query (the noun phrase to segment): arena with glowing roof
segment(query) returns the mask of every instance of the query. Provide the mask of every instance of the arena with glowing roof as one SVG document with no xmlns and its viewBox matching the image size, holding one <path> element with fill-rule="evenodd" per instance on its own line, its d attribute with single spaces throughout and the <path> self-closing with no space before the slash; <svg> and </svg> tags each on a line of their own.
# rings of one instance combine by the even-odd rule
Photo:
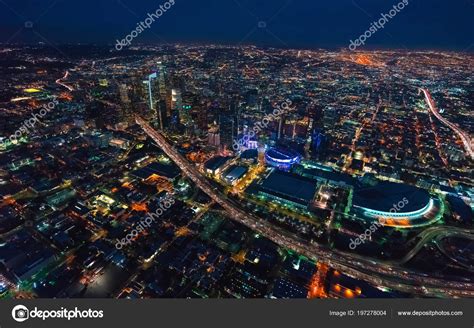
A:
<svg viewBox="0 0 474 328">
<path fill-rule="evenodd" d="M 438 198 L 432 196 L 427 191 L 410 185 L 390 182 L 380 182 L 375 185 L 368 186 L 364 185 L 355 186 L 352 201 L 352 212 L 367 221 L 379 221 L 382 225 L 403 228 L 407 228 L 423 226 L 431 224 L 441 218 L 444 211 L 443 204 Z"/>
<path fill-rule="evenodd" d="M 271 166 L 284 170 L 288 170 L 295 164 L 299 163 L 301 159 L 301 155 L 294 151 L 289 149 L 277 148 L 270 148 L 265 155 L 266 163 Z"/>
</svg>

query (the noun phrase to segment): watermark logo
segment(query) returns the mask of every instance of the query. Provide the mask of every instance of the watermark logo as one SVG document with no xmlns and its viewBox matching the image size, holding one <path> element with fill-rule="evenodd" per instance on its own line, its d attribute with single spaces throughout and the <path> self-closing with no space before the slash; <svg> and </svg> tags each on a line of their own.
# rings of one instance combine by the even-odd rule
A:
<svg viewBox="0 0 474 328">
<path fill-rule="evenodd" d="M 165 211 L 169 209 L 175 202 L 174 198 L 168 197 L 161 201 L 159 208 L 153 213 L 149 213 L 147 217 L 142 219 L 139 223 L 134 226 L 133 230 L 128 233 L 125 237 L 121 239 L 117 239 L 115 246 L 119 250 L 131 244 L 137 238 L 139 234 L 145 231 L 154 223 L 155 223 L 158 218 L 165 213 Z"/>
<path fill-rule="evenodd" d="M 367 30 L 356 39 L 355 41 L 351 40 L 350 41 L 349 49 L 352 51 L 356 50 L 359 46 L 364 45 L 367 39 L 368 39 L 379 30 L 384 28 L 388 21 L 393 18 L 402 10 L 408 5 L 409 1 L 407 0 L 403 0 L 392 7 L 394 8 L 387 13 L 381 14 L 381 18 L 377 21 L 374 21 Z"/>
<path fill-rule="evenodd" d="M 0 144 L 3 144 L 3 147 L 6 147 L 8 141 L 12 143 L 16 142 L 21 137 L 29 134 L 34 131 L 36 124 L 41 123 L 41 119 L 42 119 L 52 110 L 57 106 L 59 102 L 58 103 L 57 97 L 53 97 L 53 100 L 46 104 L 42 106 L 41 110 L 37 113 L 31 114 L 31 118 L 24 121 L 22 126 L 6 139 L 0 141 Z"/>
<path fill-rule="evenodd" d="M 126 46 L 130 46 L 133 40 L 137 37 L 143 32 L 151 27 L 151 25 L 173 6 L 175 4 L 175 0 L 169 0 L 160 6 L 156 11 L 152 13 L 148 13 L 147 18 L 137 24 L 137 27 L 129 33 L 126 37 L 121 40 L 116 40 L 115 50 L 120 51 Z"/>
<path fill-rule="evenodd" d="M 23 322 L 29 319 L 29 311 L 25 306 L 21 305 L 16 305 L 12 310 L 12 316 L 15 321 L 19 322 Z"/>
<path fill-rule="evenodd" d="M 367 229 L 354 240 L 350 239 L 351 243 L 349 245 L 350 250 L 355 250 L 360 244 L 364 244 L 366 241 L 371 239 L 372 234 L 385 224 L 388 218 L 382 217 L 377 221 L 371 224 L 368 229 Z M 388 211 L 393 214 L 400 211 L 409 203 L 408 199 L 405 197 L 396 204 L 393 204 L 393 207 Z"/>
<path fill-rule="evenodd" d="M 26 306 L 22 305 L 16 305 L 12 310 L 12 317 L 15 321 L 19 322 L 23 322 L 29 319 L 39 319 L 43 320 L 50 319 L 65 319 L 69 320 L 74 319 L 100 319 L 104 317 L 104 310 L 92 310 L 94 309 L 81 310 L 76 307 L 72 310 L 67 309 L 62 307 L 58 310 L 41 310 L 36 307 L 30 311 Z"/>
</svg>

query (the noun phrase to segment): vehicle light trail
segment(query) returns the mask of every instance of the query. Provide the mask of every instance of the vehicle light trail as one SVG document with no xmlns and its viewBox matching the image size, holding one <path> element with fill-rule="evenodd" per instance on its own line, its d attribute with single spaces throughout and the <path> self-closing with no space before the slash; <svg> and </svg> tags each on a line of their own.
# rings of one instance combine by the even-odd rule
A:
<svg viewBox="0 0 474 328">
<path fill-rule="evenodd" d="M 426 89 L 421 88 L 421 90 L 424 94 L 427 103 L 431 111 L 438 120 L 442 123 L 447 126 L 457 134 L 461 140 L 464 146 L 465 150 L 472 160 L 474 160 L 474 152 L 472 146 L 471 139 L 469 135 L 454 124 L 442 117 L 439 112 L 435 104 L 429 91 Z"/>
<path fill-rule="evenodd" d="M 67 78 L 69 75 L 69 71 L 66 71 L 65 75 L 61 78 L 56 80 L 56 84 L 58 84 L 62 86 L 70 91 L 74 91 L 74 87 L 73 89 L 72 87 L 67 85 L 62 82 L 63 79 L 67 79 Z"/>
</svg>

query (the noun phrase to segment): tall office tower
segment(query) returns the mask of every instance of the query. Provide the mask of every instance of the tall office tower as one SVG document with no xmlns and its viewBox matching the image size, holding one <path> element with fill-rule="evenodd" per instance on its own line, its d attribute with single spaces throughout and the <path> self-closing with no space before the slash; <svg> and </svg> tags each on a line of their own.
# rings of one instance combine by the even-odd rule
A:
<svg viewBox="0 0 474 328">
<path fill-rule="evenodd" d="M 192 117 L 192 112 L 194 111 L 194 107 L 197 105 L 198 101 L 197 96 L 194 94 L 190 92 L 185 92 L 182 96 L 182 105 L 180 109 L 179 109 L 181 113 L 180 115 L 182 124 L 186 126 L 188 130 L 189 129 L 193 129 L 194 125 L 194 121 Z"/>
<path fill-rule="evenodd" d="M 143 82 L 147 89 L 148 97 L 148 102 L 149 110 L 150 112 L 148 116 L 151 116 L 153 120 L 154 126 L 157 127 L 159 126 L 158 114 L 157 110 L 156 105 L 157 98 L 155 93 L 157 85 L 156 84 L 157 74 L 156 72 L 149 75 L 148 75 L 147 79 Z"/>
<path fill-rule="evenodd" d="M 172 104 L 172 91 L 169 89 L 166 90 L 166 95 L 164 99 L 165 99 L 166 103 L 167 112 L 167 116 L 170 117 L 172 116 L 173 109 Z"/>
<path fill-rule="evenodd" d="M 162 99 L 163 99 L 167 96 L 166 88 L 167 70 L 165 66 L 162 62 L 158 62 L 157 64 L 158 76 L 158 87 L 161 100 Z"/>
<path fill-rule="evenodd" d="M 170 117 L 169 124 L 169 130 L 170 130 L 175 133 L 183 134 L 185 131 L 185 127 L 181 124 L 180 113 L 178 110 L 173 110 L 172 113 Z"/>
<path fill-rule="evenodd" d="M 171 103 L 172 111 L 177 110 L 179 111 L 181 109 L 182 105 L 182 95 L 180 90 L 178 89 L 172 89 L 171 92 Z"/>
<path fill-rule="evenodd" d="M 138 76 L 137 74 L 134 74 L 131 79 L 129 96 L 131 101 L 131 113 L 134 114 L 139 113 L 139 109 L 145 105 L 146 105 L 147 101 L 146 88 L 143 87 L 143 81 L 142 76 Z"/>
<path fill-rule="evenodd" d="M 320 158 L 324 153 L 326 149 L 327 138 L 326 136 L 321 129 L 315 128 L 312 133 L 312 140 L 311 149 L 313 156 Z"/>
<path fill-rule="evenodd" d="M 323 121 L 324 113 L 322 107 L 317 104 L 312 103 L 308 105 L 306 109 L 308 121 L 308 127 L 307 132 L 311 134 L 314 129 L 322 129 L 323 127 Z"/>
<path fill-rule="evenodd" d="M 120 84 L 119 87 L 119 95 L 121 102 L 122 112 L 122 116 L 125 121 L 130 121 L 132 115 L 131 110 L 132 110 L 131 105 L 131 99 L 130 101 L 128 86 L 125 84 Z"/>
<path fill-rule="evenodd" d="M 265 148 L 264 144 L 259 144 L 257 150 L 258 148 L 258 161 L 259 165 L 264 166 L 265 164 Z"/>
<path fill-rule="evenodd" d="M 164 99 L 160 99 L 156 104 L 157 111 L 158 117 L 159 128 L 160 130 L 164 130 L 168 128 L 169 126 L 170 117 L 168 115 L 167 104 L 165 100 Z"/>
<path fill-rule="evenodd" d="M 171 113 L 172 109 L 171 104 L 171 95 L 170 91 L 168 91 L 167 87 L 168 73 L 167 68 L 160 60 L 157 64 L 157 83 L 156 88 L 157 92 L 157 96 L 160 101 L 165 101 L 166 115 L 169 119 L 171 117 Z"/>
<path fill-rule="evenodd" d="M 237 136 L 237 127 L 235 121 L 235 117 L 231 115 L 227 114 L 227 115 L 224 114 L 219 116 L 219 126 L 220 138 L 222 149 L 227 149 L 228 150 L 232 149 L 233 143 Z"/>
<path fill-rule="evenodd" d="M 160 99 L 162 99 L 160 92 L 159 81 L 159 75 L 158 72 L 156 76 L 158 76 L 152 80 L 152 87 L 153 99 L 156 105 L 157 103 Z M 155 105 L 155 108 L 153 109 L 157 110 L 157 108 Z"/>
<path fill-rule="evenodd" d="M 197 118 L 197 124 L 198 128 L 202 131 L 207 131 L 208 125 L 208 107 L 209 107 L 207 103 L 200 103 L 196 108 L 195 110 Z"/>
<path fill-rule="evenodd" d="M 286 115 L 281 115 L 278 120 L 278 125 L 277 138 L 278 140 L 282 138 L 283 134 L 283 130 L 285 126 L 286 120 Z"/>
<path fill-rule="evenodd" d="M 183 105 L 182 104 L 182 95 L 180 90 L 178 89 L 172 89 L 171 92 L 171 104 L 170 102 L 171 108 L 171 127 L 173 131 L 181 133 L 186 131 L 184 130 L 186 130 L 184 125 L 182 125 L 182 119 L 181 115 L 182 115 L 181 109 Z"/>
</svg>

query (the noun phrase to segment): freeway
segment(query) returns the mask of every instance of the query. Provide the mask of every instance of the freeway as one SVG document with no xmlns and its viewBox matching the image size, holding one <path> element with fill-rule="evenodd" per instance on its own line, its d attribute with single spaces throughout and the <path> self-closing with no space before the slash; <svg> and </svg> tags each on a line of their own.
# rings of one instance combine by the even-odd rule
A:
<svg viewBox="0 0 474 328">
<path fill-rule="evenodd" d="M 434 242 L 439 251 L 448 258 L 459 266 L 464 268 L 472 273 L 474 273 L 474 265 L 472 261 L 466 260 L 463 261 L 455 256 L 455 254 L 449 253 L 451 252 L 446 249 L 446 246 L 442 244 L 442 240 L 444 237 L 442 236 L 438 236 Z M 464 248 L 462 252 L 467 251 L 467 253 L 473 244 L 474 246 L 474 244 L 473 240 L 468 246 Z M 464 236 L 453 236 L 456 237 L 460 237 L 462 238 Z"/>
<path fill-rule="evenodd" d="M 136 122 L 180 168 L 198 187 L 225 210 L 230 218 L 246 226 L 284 248 L 290 249 L 312 259 L 321 261 L 336 269 L 356 278 L 366 281 L 376 286 L 385 287 L 413 294 L 435 297 L 441 295 L 448 297 L 474 297 L 474 284 L 470 283 L 453 281 L 430 277 L 428 275 L 395 266 L 389 263 L 371 260 L 358 255 L 331 249 L 325 246 L 310 242 L 279 228 L 240 209 L 238 204 L 228 198 L 215 187 L 210 184 L 208 180 L 171 145 L 162 134 L 155 130 L 143 119 L 137 116 Z"/>
<path fill-rule="evenodd" d="M 69 75 L 69 71 L 66 71 L 65 75 L 63 77 L 56 80 L 55 83 L 62 86 L 70 91 L 74 91 L 74 88 L 73 88 L 66 84 L 61 81 L 67 79 Z"/>
<path fill-rule="evenodd" d="M 470 138 L 469 134 L 462 130 L 454 124 L 442 117 L 438 110 L 434 101 L 429 91 L 426 89 L 421 88 L 421 91 L 425 94 L 425 98 L 430 110 L 437 119 L 452 130 L 458 135 L 462 142 L 465 150 L 472 160 L 474 157 L 474 152 L 472 148 L 471 138 Z"/>
<path fill-rule="evenodd" d="M 395 263 L 404 264 L 408 262 L 428 243 L 435 239 L 442 239 L 448 237 L 455 236 L 462 237 L 468 239 L 474 239 L 474 231 L 469 230 L 455 227 L 447 227 L 437 226 L 426 229 L 416 237 L 421 238 L 414 247 L 400 260 Z"/>
</svg>

